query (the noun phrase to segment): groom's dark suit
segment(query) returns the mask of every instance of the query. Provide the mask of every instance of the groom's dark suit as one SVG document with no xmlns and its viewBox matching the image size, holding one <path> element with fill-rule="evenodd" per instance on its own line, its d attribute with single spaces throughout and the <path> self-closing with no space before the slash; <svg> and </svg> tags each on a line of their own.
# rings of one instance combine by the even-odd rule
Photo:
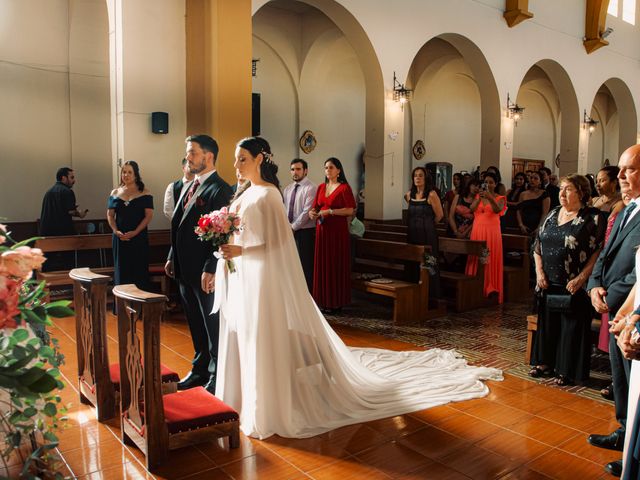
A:
<svg viewBox="0 0 640 480">
<path fill-rule="evenodd" d="M 171 247 L 168 258 L 173 264 L 174 273 L 179 286 L 181 296 L 192 338 L 195 354 L 192 363 L 192 373 L 204 379 L 204 384 L 208 380 L 215 382 L 218 349 L 219 327 L 219 319 L 217 314 L 211 314 L 214 301 L 214 293 L 206 294 L 201 287 L 201 276 L 203 272 L 215 273 L 217 259 L 213 255 L 214 250 L 211 242 L 200 241 L 194 231 L 200 216 L 228 205 L 232 194 L 230 186 L 214 171 L 196 190 L 191 200 L 184 207 L 182 197 L 177 203 L 171 223 Z"/>
<path fill-rule="evenodd" d="M 612 228 L 612 233 L 606 245 L 600 254 L 597 260 L 587 286 L 588 291 L 596 287 L 603 287 L 607 292 L 605 297 L 609 310 L 609 318 L 613 319 L 627 297 L 636 280 L 635 263 L 636 248 L 640 243 L 640 211 L 627 221 L 624 228 L 620 229 L 620 225 L 624 216 L 624 209 L 617 217 Z M 630 361 L 625 359 L 617 346 L 615 336 L 610 333 L 609 347 L 615 403 L 616 416 L 621 425 L 619 431 L 623 434 L 626 427 L 630 366 Z"/>
</svg>

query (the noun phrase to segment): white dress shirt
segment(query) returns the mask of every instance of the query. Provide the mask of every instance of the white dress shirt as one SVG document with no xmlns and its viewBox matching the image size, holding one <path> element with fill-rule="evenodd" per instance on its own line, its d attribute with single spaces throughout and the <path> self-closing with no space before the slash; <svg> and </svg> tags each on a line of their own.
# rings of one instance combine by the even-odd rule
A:
<svg viewBox="0 0 640 480">
<path fill-rule="evenodd" d="M 294 231 L 302 229 L 315 228 L 316 223 L 315 220 L 310 219 L 308 214 L 315 198 L 317 186 L 306 177 L 299 181 L 300 182 L 294 182 L 285 187 L 283 195 L 284 199 L 284 203 L 287 215 L 289 215 L 289 207 L 291 199 L 296 183 L 299 185 L 296 193 L 296 197 L 294 206 L 293 219 L 291 226 Z"/>
<path fill-rule="evenodd" d="M 175 208 L 175 203 L 173 195 L 173 186 L 174 182 L 171 182 L 167 187 L 165 191 L 164 197 L 163 210 L 164 215 L 170 220 L 172 219 Z M 187 180 L 185 176 L 182 179 L 183 185 L 180 192 L 179 198 L 181 198 L 185 191 L 191 185 L 191 181 Z"/>
</svg>

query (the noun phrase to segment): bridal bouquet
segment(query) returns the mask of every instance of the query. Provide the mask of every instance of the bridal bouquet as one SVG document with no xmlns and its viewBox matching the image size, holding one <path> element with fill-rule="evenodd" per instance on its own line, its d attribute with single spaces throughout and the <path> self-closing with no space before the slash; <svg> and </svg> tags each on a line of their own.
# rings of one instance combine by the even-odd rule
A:
<svg viewBox="0 0 640 480">
<path fill-rule="evenodd" d="M 195 231 L 200 241 L 210 241 L 216 249 L 225 244 L 229 243 L 232 234 L 240 231 L 241 218 L 235 213 L 229 211 L 227 207 L 223 208 L 201 216 Z M 235 272 L 235 266 L 232 260 L 227 260 L 227 266 L 230 272 Z"/>
</svg>

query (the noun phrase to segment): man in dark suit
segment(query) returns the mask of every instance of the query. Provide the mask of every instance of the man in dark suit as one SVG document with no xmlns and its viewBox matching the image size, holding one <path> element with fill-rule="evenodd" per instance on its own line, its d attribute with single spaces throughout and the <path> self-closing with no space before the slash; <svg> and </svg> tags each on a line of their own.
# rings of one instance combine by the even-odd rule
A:
<svg viewBox="0 0 640 480">
<path fill-rule="evenodd" d="M 542 182 L 542 186 L 544 190 L 548 193 L 550 200 L 550 205 L 549 209 L 551 210 L 559 205 L 559 187 L 551 183 L 551 170 L 547 167 L 541 167 L 538 171 Z"/>
<path fill-rule="evenodd" d="M 622 194 L 627 195 L 632 199 L 625 209 L 619 214 L 613 226 L 611 234 L 595 265 L 587 287 L 594 307 L 598 313 L 609 313 L 609 318 L 613 319 L 627 297 L 636 280 L 635 263 L 636 248 L 640 243 L 640 178 L 640 145 L 634 145 L 623 153 L 618 164 L 620 171 L 618 175 Z M 589 435 L 588 442 L 597 447 L 622 451 L 627 423 L 628 396 L 629 388 L 630 361 L 624 358 L 616 343 L 615 334 L 610 334 L 609 344 L 616 417 L 621 426 L 609 435 Z M 615 476 L 620 476 L 622 465 L 621 461 L 615 461 L 605 465 L 605 470 Z"/>
<path fill-rule="evenodd" d="M 194 180 L 178 201 L 171 223 L 171 248 L 165 268 L 167 275 L 177 279 L 181 297 L 191 334 L 195 352 L 191 372 L 178 383 L 178 389 L 186 389 L 202 385 L 213 394 L 215 390 L 219 331 L 219 314 L 212 314 L 214 299 L 214 277 L 217 261 L 213 255 L 214 251 L 211 242 L 200 241 L 194 231 L 200 216 L 228 205 L 231 197 L 231 187 L 219 177 L 215 169 L 218 152 L 218 145 L 214 139 L 206 135 L 194 135 L 186 138 L 186 156 L 190 171 L 195 175 Z"/>
</svg>

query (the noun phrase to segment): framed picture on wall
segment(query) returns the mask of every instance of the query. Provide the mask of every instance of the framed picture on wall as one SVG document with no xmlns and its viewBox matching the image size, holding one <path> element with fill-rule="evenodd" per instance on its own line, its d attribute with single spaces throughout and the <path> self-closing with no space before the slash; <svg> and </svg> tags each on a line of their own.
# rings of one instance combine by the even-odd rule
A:
<svg viewBox="0 0 640 480">
<path fill-rule="evenodd" d="M 514 157 L 512 160 L 512 180 L 514 179 L 516 174 L 521 172 L 524 173 L 529 170 L 532 171 L 538 171 L 541 167 L 545 166 L 545 161 L 543 160 L 516 158 Z"/>
</svg>

